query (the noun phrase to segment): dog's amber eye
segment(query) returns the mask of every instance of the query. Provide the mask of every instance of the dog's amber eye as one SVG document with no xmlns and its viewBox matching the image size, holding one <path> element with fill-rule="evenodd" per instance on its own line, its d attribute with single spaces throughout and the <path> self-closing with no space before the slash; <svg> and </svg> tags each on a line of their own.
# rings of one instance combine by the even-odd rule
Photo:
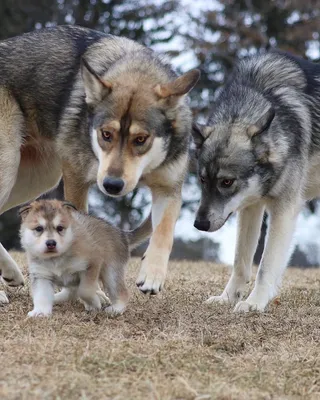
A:
<svg viewBox="0 0 320 400">
<path fill-rule="evenodd" d="M 221 187 L 226 188 L 228 188 L 232 186 L 235 180 L 233 179 L 223 179 L 221 182 Z"/>
<path fill-rule="evenodd" d="M 134 144 L 138 146 L 139 146 L 143 145 L 146 141 L 148 137 L 149 136 L 143 135 L 139 136 L 137 136 L 134 140 Z"/>
<path fill-rule="evenodd" d="M 102 129 L 101 132 L 101 133 L 103 140 L 107 142 L 111 142 L 112 140 L 112 133 L 110 131 Z"/>
<path fill-rule="evenodd" d="M 56 229 L 58 233 L 61 233 L 64 229 L 64 227 L 60 225 L 59 226 L 58 225 Z"/>
<path fill-rule="evenodd" d="M 35 231 L 39 233 L 43 232 L 44 228 L 41 226 L 37 226 L 35 229 Z"/>
</svg>

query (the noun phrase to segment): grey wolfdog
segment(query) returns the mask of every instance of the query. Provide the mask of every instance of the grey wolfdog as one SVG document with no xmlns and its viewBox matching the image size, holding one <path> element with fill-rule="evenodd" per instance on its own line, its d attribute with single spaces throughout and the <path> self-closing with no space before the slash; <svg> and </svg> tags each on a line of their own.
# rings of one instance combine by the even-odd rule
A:
<svg viewBox="0 0 320 400">
<path fill-rule="evenodd" d="M 205 127 L 194 130 L 194 139 L 198 150 L 198 169 L 202 190 L 202 198 L 194 226 L 200 230 L 213 232 L 221 228 L 232 213 L 238 212 L 238 229 L 234 268 L 229 282 L 221 295 L 210 297 L 207 302 L 236 303 L 235 312 L 247 312 L 251 310 L 264 311 L 269 301 L 277 294 L 283 273 L 289 258 L 293 235 L 298 214 L 305 202 L 319 196 L 320 190 L 320 66 L 285 53 L 275 51 L 243 60 L 239 62 L 229 80 L 218 96 L 211 115 Z M 269 223 L 267 240 L 253 290 L 245 301 L 242 300 L 245 294 L 246 286 L 251 277 L 253 258 L 259 237 L 263 216 L 265 209 L 269 215 Z"/>
<path fill-rule="evenodd" d="M 65 189 L 65 198 L 81 210 L 87 209 L 87 195 L 90 184 L 96 182 L 102 192 L 111 196 L 122 196 L 133 190 L 140 183 L 148 186 L 152 193 L 152 223 L 145 223 L 139 236 L 147 238 L 152 234 L 148 248 L 143 259 L 137 283 L 143 293 L 158 293 L 164 283 L 169 255 L 172 247 L 174 226 L 180 210 L 181 188 L 187 167 L 189 138 L 191 137 L 192 116 L 186 100 L 186 95 L 196 83 L 199 77 L 199 71 L 194 70 L 177 77 L 169 65 L 150 50 L 130 40 L 109 35 L 79 27 L 61 26 L 30 33 L 0 42 L 0 188 L 0 213 L 26 202 L 55 187 L 63 175 Z M 23 278 L 17 266 L 0 244 L 0 258 L 2 279 L 10 285 L 15 286 L 23 283 Z M 6 303 L 6 295 L 2 292 L 0 298 Z"/>
</svg>

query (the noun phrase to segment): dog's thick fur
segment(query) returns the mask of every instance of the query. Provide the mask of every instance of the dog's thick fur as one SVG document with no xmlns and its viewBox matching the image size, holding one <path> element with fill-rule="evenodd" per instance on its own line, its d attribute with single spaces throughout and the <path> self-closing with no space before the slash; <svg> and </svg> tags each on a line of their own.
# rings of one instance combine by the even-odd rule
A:
<svg viewBox="0 0 320 400">
<path fill-rule="evenodd" d="M 109 301 L 101 289 L 98 282 L 101 281 L 104 289 L 110 296 L 111 304 L 105 311 L 109 313 L 122 313 L 126 307 L 128 296 L 124 278 L 126 265 L 129 258 L 129 245 L 133 248 L 141 242 L 141 237 L 130 232 L 124 232 L 102 220 L 78 211 L 70 203 L 53 200 L 40 200 L 23 207 L 20 211 L 22 222 L 20 232 L 22 246 L 27 254 L 34 305 L 34 309 L 27 315 L 32 316 L 47 316 L 51 314 L 53 305 L 69 300 L 80 298 L 84 303 L 87 310 L 100 310 L 103 302 Z M 54 286 L 62 287 L 63 289 L 60 293 L 54 294 Z"/>
<path fill-rule="evenodd" d="M 264 310 L 268 303 L 277 293 L 283 273 L 289 258 L 292 239 L 298 214 L 305 202 L 319 196 L 320 190 L 320 66 L 284 53 L 275 51 L 243 60 L 239 62 L 229 80 L 218 96 L 206 127 L 194 130 L 194 137 L 198 150 L 198 162 L 202 191 L 202 197 L 195 224 L 201 230 L 214 231 L 220 228 L 231 214 L 238 211 L 238 236 L 233 273 L 222 295 L 211 297 L 207 302 L 238 302 L 234 311 Z M 251 273 L 251 267 L 259 236 L 263 216 L 265 208 L 269 214 L 269 227 L 265 249 L 259 268 L 254 289 L 246 300 L 242 301 Z"/>
<path fill-rule="evenodd" d="M 55 187 L 63 175 L 65 190 L 65 198 L 81 210 L 86 210 L 88 188 L 95 181 L 104 193 L 116 196 L 123 196 L 141 183 L 150 187 L 153 199 L 152 216 L 153 233 L 143 261 L 137 283 L 143 293 L 158 293 L 164 283 L 169 255 L 172 247 L 174 226 L 180 210 L 181 187 L 185 176 L 192 117 L 185 96 L 197 82 L 200 73 L 196 70 L 177 77 L 168 64 L 162 61 L 150 50 L 130 40 L 78 27 L 62 26 L 37 31 L 0 42 L 0 188 L 0 213 L 26 202 Z M 1 245 L 0 258 L 3 279 L 12 286 L 24 283 L 18 267 Z"/>
</svg>

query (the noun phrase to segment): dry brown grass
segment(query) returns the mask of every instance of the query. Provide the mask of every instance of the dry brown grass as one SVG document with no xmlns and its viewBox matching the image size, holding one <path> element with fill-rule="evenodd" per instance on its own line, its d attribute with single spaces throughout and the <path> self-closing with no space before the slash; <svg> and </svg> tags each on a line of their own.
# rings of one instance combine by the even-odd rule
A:
<svg viewBox="0 0 320 400">
<path fill-rule="evenodd" d="M 1 326 L 0 337 L 0 399 L 208 399 L 273 399 L 320 398 L 320 270 L 301 270 L 291 269 L 286 273 L 280 304 L 273 304 L 267 314 L 234 315 L 228 306 L 207 306 L 202 303 L 209 295 L 219 293 L 228 279 L 229 272 L 227 268 L 207 263 L 172 262 L 165 291 L 158 297 L 148 298 L 138 293 L 134 286 L 139 260 L 133 260 L 129 268 L 128 279 L 132 295 L 127 312 L 117 319 L 108 319 L 103 312 L 92 315 L 85 312 L 80 304 L 56 306 L 52 318 L 32 320 L 25 318 L 32 305 L 27 287 L 19 291 L 11 290 L 9 294 L 11 304 L 0 309 Z M 14 258 L 26 268 L 24 255 L 15 253 Z"/>
</svg>

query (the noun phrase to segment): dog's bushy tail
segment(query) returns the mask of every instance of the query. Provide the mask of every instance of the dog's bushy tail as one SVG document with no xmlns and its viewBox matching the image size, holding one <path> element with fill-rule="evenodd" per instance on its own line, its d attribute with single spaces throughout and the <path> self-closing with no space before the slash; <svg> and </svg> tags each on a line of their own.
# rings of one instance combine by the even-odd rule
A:
<svg viewBox="0 0 320 400">
<path fill-rule="evenodd" d="M 152 222 L 151 213 L 150 213 L 146 220 L 141 223 L 143 224 L 140 225 L 135 229 L 131 231 L 126 231 L 129 242 L 129 250 L 131 251 L 133 250 L 148 239 L 150 238 L 152 231 Z"/>
</svg>

